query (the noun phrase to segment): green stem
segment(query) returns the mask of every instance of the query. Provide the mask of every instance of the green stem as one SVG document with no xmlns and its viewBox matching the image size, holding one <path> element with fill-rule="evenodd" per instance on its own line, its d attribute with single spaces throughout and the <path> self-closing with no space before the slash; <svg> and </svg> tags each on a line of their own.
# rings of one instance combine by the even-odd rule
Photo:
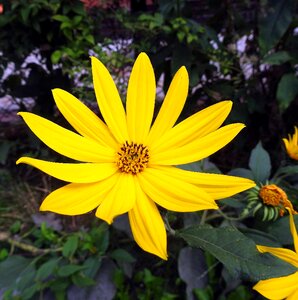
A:
<svg viewBox="0 0 298 300">
<path fill-rule="evenodd" d="M 41 249 L 29 244 L 18 241 L 11 238 L 7 232 L 1 232 L 0 235 L 0 241 L 4 241 L 8 242 L 11 246 L 12 248 L 17 247 L 23 250 L 31 253 L 35 255 L 42 254 L 44 254 L 52 252 L 58 252 L 62 251 L 62 246 L 61 248 L 51 249 Z"/>
<path fill-rule="evenodd" d="M 166 229 L 169 233 L 169 234 L 174 236 L 175 235 L 175 231 L 170 225 L 168 220 L 167 213 L 164 218 L 165 225 Z"/>
</svg>

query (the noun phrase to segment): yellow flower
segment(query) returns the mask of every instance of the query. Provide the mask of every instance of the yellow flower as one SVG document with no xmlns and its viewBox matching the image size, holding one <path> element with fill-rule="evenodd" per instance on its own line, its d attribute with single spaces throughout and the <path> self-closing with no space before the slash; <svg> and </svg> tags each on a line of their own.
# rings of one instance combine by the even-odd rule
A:
<svg viewBox="0 0 298 300">
<path fill-rule="evenodd" d="M 24 120 L 37 137 L 55 151 L 80 163 L 55 163 L 27 157 L 20 158 L 17 162 L 31 165 L 52 176 L 71 183 L 54 191 L 46 197 L 39 210 L 50 211 L 66 215 L 77 215 L 86 213 L 96 208 L 96 216 L 111 224 L 115 216 L 128 212 L 129 220 L 134 238 L 141 248 L 162 258 L 167 259 L 165 227 L 156 204 L 169 210 L 180 212 L 188 212 L 206 209 L 214 209 L 218 207 L 214 200 L 225 198 L 254 186 L 254 182 L 243 178 L 214 174 L 204 174 L 182 170 L 173 166 L 188 163 L 205 158 L 223 147 L 233 139 L 244 126 L 243 124 L 233 124 L 220 127 L 231 110 L 232 101 L 223 101 L 201 111 L 176 125 L 175 124 L 183 108 L 188 92 L 188 75 L 184 66 L 180 68 L 173 79 L 160 110 L 152 126 L 156 89 L 154 72 L 149 59 L 145 53 L 141 53 L 136 60 L 129 79 L 125 112 L 119 94 L 111 76 L 102 63 L 94 57 L 91 58 L 94 87 L 98 104 L 105 123 L 76 98 L 67 92 L 60 89 L 54 89 L 53 94 L 57 107 L 78 134 L 64 128 L 39 116 L 25 112 L 20 113 Z"/>
<path fill-rule="evenodd" d="M 298 129 L 295 125 L 295 132 L 292 136 L 291 138 L 291 135 L 288 135 L 289 139 L 283 138 L 283 141 L 285 145 L 287 152 L 290 157 L 295 160 L 298 160 Z"/>
<path fill-rule="evenodd" d="M 298 269 L 297 272 L 287 276 L 280 277 L 263 280 L 259 281 L 253 288 L 265 297 L 272 300 L 278 300 L 282 299 L 293 300 L 298 300 Z M 262 253 L 268 252 L 298 268 L 298 238 L 296 229 L 292 214 L 290 209 L 288 209 L 289 213 L 290 229 L 292 234 L 295 251 L 287 249 L 270 247 L 262 246 L 257 246 L 258 250 Z"/>
</svg>

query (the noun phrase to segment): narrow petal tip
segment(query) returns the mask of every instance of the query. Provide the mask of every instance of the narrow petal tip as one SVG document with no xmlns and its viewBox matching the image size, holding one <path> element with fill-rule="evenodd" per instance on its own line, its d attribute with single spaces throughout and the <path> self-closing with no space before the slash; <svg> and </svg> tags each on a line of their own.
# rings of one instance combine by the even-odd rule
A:
<svg viewBox="0 0 298 300">
<path fill-rule="evenodd" d="M 168 260 L 168 256 L 166 252 L 164 253 L 155 253 L 157 256 L 166 261 Z"/>
<path fill-rule="evenodd" d="M 181 66 L 178 70 L 177 73 L 181 78 L 185 80 L 189 80 L 188 72 L 185 66 Z"/>
<path fill-rule="evenodd" d="M 20 158 L 16 161 L 16 165 L 23 163 L 27 164 L 25 163 L 27 163 L 27 159 L 31 160 L 30 159 L 32 158 L 26 157 L 22 157 Z"/>
<path fill-rule="evenodd" d="M 42 211 L 47 211 L 49 210 L 45 207 L 44 202 L 40 205 L 39 210 Z"/>
<path fill-rule="evenodd" d="M 141 58 L 148 59 L 149 61 L 149 59 L 148 55 L 144 52 L 140 52 L 140 53 L 137 58 L 137 59 Z"/>
<path fill-rule="evenodd" d="M 107 215 L 100 214 L 100 210 L 97 209 L 95 216 L 100 219 L 104 221 L 110 225 L 113 223 L 113 219 L 106 216 Z"/>
</svg>

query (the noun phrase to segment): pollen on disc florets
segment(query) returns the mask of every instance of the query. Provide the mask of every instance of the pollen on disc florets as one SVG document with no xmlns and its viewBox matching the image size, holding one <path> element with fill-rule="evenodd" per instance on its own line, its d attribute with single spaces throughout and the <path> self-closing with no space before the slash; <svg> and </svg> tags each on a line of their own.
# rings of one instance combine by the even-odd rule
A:
<svg viewBox="0 0 298 300">
<path fill-rule="evenodd" d="M 268 205 L 277 206 L 286 202 L 287 200 L 287 196 L 285 192 L 280 188 L 273 184 L 269 185 L 266 185 L 261 188 L 259 192 L 259 195 L 263 202 Z"/>
<path fill-rule="evenodd" d="M 126 141 L 120 148 L 121 149 L 117 152 L 117 156 L 116 163 L 118 167 L 121 172 L 134 174 L 134 175 L 141 172 L 147 167 L 149 160 L 149 151 L 147 147 L 142 144 L 138 144 L 133 142 L 130 143 Z"/>
<path fill-rule="evenodd" d="M 286 208 L 290 209 L 293 215 L 298 213 L 295 211 L 291 202 L 287 197 L 287 195 L 282 189 L 277 186 L 273 184 L 270 185 L 266 185 L 261 188 L 259 192 L 259 195 L 262 200 L 266 205 L 270 205 L 274 207 L 279 207 L 280 211 L 279 212 L 281 216 L 283 216 Z"/>
</svg>

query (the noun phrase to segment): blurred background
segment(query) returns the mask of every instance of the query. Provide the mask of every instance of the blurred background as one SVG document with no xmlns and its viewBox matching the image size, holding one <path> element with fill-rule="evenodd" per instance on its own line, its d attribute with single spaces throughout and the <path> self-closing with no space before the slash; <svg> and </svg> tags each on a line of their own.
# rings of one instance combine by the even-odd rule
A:
<svg viewBox="0 0 298 300">
<path fill-rule="evenodd" d="M 71 260 L 79 247 L 76 235 L 69 241 L 67 233 L 86 229 L 93 222 L 90 216 L 64 219 L 38 213 L 38 208 L 45 195 L 61 184 L 32 168 L 24 166 L 15 166 L 16 159 L 26 155 L 57 161 L 62 159 L 46 147 L 33 135 L 16 114 L 19 111 L 32 111 L 67 127 L 54 104 L 51 89 L 62 88 L 72 93 L 99 114 L 93 90 L 89 55 L 95 55 L 108 67 L 115 80 L 124 103 L 130 70 L 137 55 L 143 51 L 149 55 L 155 71 L 157 86 L 157 110 L 161 103 L 172 78 L 180 66 L 185 65 L 190 75 L 189 96 L 180 120 L 205 107 L 226 99 L 231 99 L 234 104 L 227 123 L 236 122 L 246 123 L 246 127 L 235 140 L 209 159 L 221 172 L 228 173 L 232 168 L 247 167 L 250 152 L 260 141 L 271 157 L 272 169 L 276 169 L 287 158 L 281 139 L 294 132 L 294 126 L 298 124 L 298 80 L 297 76 L 298 56 L 298 8 L 295 0 L 143 0 L 110 1 L 90 0 L 13 0 L 0 2 L 0 260 L 5 260 L 14 250 L 10 247 L 17 247 L 17 253 L 23 253 L 11 265 L 29 264 L 32 254 L 45 255 L 39 248 L 49 248 L 54 242 L 64 248 L 64 257 Z M 164 291 L 165 280 L 153 274 L 141 264 L 147 259 L 152 265 L 156 260 L 143 253 L 144 257 L 137 260 L 141 266 L 137 280 L 142 280 L 141 292 L 134 291 L 136 299 L 181 299 L 172 295 L 185 295 L 185 288 L 176 269 L 176 278 L 170 280 L 168 293 Z M 36 294 L 46 297 L 43 293 L 50 285 L 52 292 L 48 299 L 67 299 L 62 296 L 73 282 L 64 273 L 53 283 L 24 284 L 22 295 L 17 298 L 12 294 L 4 299 L 35 299 Z M 130 263 L 136 260 L 126 252 L 118 251 L 112 259 L 126 267 L 115 277 L 117 289 L 105 283 L 104 289 L 111 292 L 112 298 L 89 298 L 94 299 L 127 299 L 124 292 L 133 288 L 123 282 L 131 270 Z M 99 249 L 104 253 L 117 242 L 117 233 L 109 241 L 107 228 L 102 223 L 95 229 L 86 232 L 90 235 L 81 251 Z M 249 292 L 227 296 L 231 289 L 220 299 L 254 299 Z M 160 274 L 160 265 L 155 266 L 159 274 L 169 275 L 173 267 L 172 262 Z M 33 248 L 27 249 L 28 243 L 21 244 L 33 233 L 34 239 Z M 20 237 L 18 247 L 8 240 L 11 235 Z M 103 266 L 109 270 L 117 267 L 109 259 Z M 88 255 L 78 254 L 85 260 L 88 256 L 90 266 L 97 264 Z M 153 296 L 143 291 L 161 287 Z M 87 295 L 75 298 L 75 289 L 70 299 L 87 299 Z M 49 267 L 58 266 L 57 256 Z M 68 284 L 59 287 L 62 277 Z M 24 296 L 24 289 L 29 288 L 28 296 Z M 0 279 L 0 289 L 6 286 Z M 46 223 L 49 227 L 41 227 Z"/>
</svg>

